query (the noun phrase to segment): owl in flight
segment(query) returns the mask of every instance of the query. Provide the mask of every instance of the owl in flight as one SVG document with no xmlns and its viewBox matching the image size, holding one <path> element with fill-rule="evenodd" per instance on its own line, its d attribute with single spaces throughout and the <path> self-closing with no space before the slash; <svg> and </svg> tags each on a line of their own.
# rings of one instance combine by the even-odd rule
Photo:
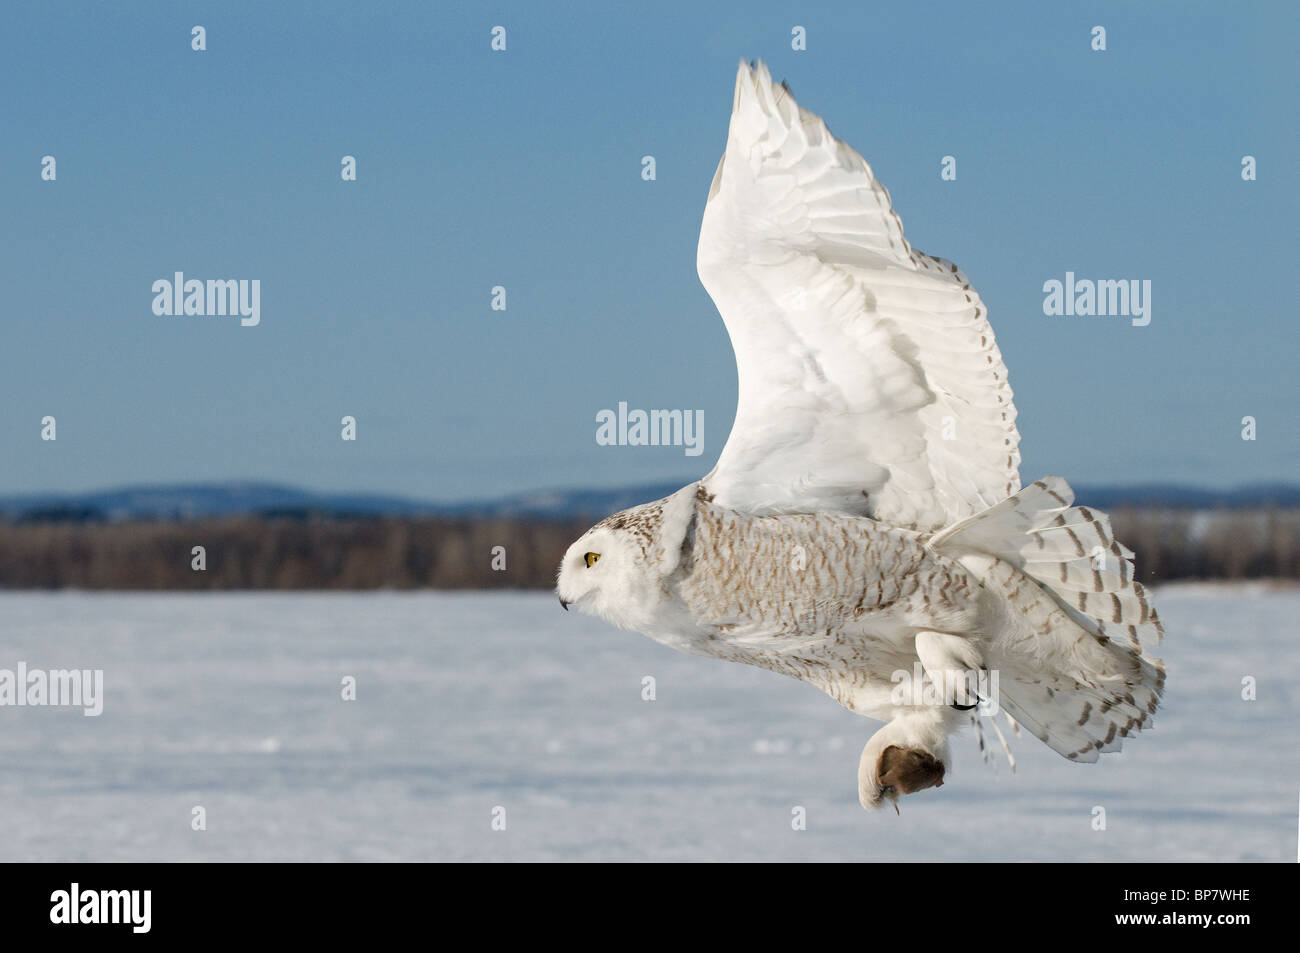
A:
<svg viewBox="0 0 1300 953">
<path fill-rule="evenodd" d="M 698 273 L 728 328 L 738 364 L 739 397 L 734 427 L 713 471 L 664 499 L 619 512 L 592 527 L 567 550 L 557 576 L 560 601 L 685 652 L 760 666 L 813 684 L 850 710 L 886 722 L 865 744 L 858 770 L 859 800 L 867 809 L 941 783 L 951 765 L 948 737 L 966 722 L 996 709 L 1070 761 L 1092 762 L 1150 723 L 1166 680 L 1162 662 L 1148 653 L 1163 637 L 1156 611 L 1133 573 L 1132 552 L 1115 539 L 1105 514 L 1079 506 L 1065 480 L 1052 476 L 1021 487 L 1016 414 L 1004 364 L 979 296 L 956 265 L 912 249 L 884 189 L 864 159 L 771 79 L 764 64 L 740 64 L 727 143 L 710 188 L 698 248 Z"/>
</svg>

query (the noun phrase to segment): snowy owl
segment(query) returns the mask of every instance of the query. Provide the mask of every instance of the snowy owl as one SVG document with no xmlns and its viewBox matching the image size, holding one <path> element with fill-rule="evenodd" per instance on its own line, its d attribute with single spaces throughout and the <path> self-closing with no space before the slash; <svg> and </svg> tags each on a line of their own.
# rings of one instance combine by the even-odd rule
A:
<svg viewBox="0 0 1300 953">
<path fill-rule="evenodd" d="M 739 397 L 734 427 L 713 471 L 668 497 L 620 512 L 595 525 L 569 548 L 557 573 L 560 601 L 685 652 L 756 665 L 809 682 L 849 709 L 887 723 L 866 742 L 858 770 L 859 799 L 867 809 L 942 783 L 951 766 L 948 737 L 971 719 L 983 744 L 980 714 L 999 710 L 1068 760 L 1092 762 L 1150 723 L 1165 684 L 1163 664 L 1148 652 L 1163 637 L 1159 620 L 1105 514 L 1079 506 L 1064 479 L 1050 476 L 1021 488 L 1016 414 L 1005 368 L 981 300 L 957 266 L 912 249 L 884 189 L 862 157 L 772 81 L 764 64 L 740 64 L 726 148 L 710 187 L 698 247 L 698 273 L 725 322 L 738 361 Z"/>
</svg>

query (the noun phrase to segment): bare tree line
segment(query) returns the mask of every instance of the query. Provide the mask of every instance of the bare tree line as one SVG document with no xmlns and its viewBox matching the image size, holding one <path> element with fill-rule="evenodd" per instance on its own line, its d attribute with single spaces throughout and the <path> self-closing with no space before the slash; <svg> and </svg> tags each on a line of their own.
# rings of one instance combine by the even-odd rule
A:
<svg viewBox="0 0 1300 953">
<path fill-rule="evenodd" d="M 556 567 L 566 547 L 587 526 L 551 523 L 390 518 L 239 518 L 192 522 L 52 523 L 0 524 L 0 588 L 213 589 L 539 588 L 553 585 Z M 194 570 L 194 548 L 202 546 L 206 569 Z"/>
<path fill-rule="evenodd" d="M 1300 578 L 1300 509 L 1267 508 L 1202 511 L 1171 509 L 1117 509 L 1110 515 L 1117 537 L 1135 552 L 1139 579 L 1155 582 L 1182 579 Z"/>
<path fill-rule="evenodd" d="M 67 588 L 132 590 L 506 588 L 544 589 L 553 586 L 556 567 L 567 546 L 591 524 L 589 520 L 551 522 L 517 519 L 354 518 L 315 516 L 307 518 L 249 517 L 188 522 L 50 522 L 0 523 L 0 589 Z M 1241 509 L 1210 511 L 1167 509 L 1120 509 L 1111 514 L 1117 537 L 1136 552 L 1138 578 L 1148 583 L 1185 579 L 1300 578 L 1300 509 Z M 206 569 L 194 570 L 194 548 L 202 546 Z"/>
</svg>

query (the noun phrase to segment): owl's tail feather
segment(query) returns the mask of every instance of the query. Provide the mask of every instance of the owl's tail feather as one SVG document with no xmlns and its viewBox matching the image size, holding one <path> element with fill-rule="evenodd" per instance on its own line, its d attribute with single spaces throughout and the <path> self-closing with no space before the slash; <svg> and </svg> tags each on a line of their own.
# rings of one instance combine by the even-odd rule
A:
<svg viewBox="0 0 1300 953">
<path fill-rule="evenodd" d="M 1011 612 L 1005 630 L 991 636 L 987 662 L 1000 670 L 1000 702 L 1007 713 L 1055 750 L 1071 760 L 1095 761 L 1099 753 L 1119 749 L 1124 737 L 1149 725 L 1164 688 L 1165 667 L 1147 651 L 1163 639 L 1163 628 L 1144 588 L 1134 578 L 1132 552 L 1115 540 L 1106 514 L 1073 505 L 1073 492 L 1063 478 L 1047 476 L 988 509 L 958 523 L 931 539 L 931 548 L 957 559 L 1005 598 Z"/>
</svg>

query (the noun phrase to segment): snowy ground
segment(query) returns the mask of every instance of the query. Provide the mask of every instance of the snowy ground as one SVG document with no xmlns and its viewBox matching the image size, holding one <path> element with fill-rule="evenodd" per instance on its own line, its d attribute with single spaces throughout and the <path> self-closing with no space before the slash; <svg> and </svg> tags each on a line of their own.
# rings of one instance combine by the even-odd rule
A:
<svg viewBox="0 0 1300 953">
<path fill-rule="evenodd" d="M 0 860 L 809 860 L 1294 860 L 1300 787 L 1300 592 L 1198 585 L 1165 588 L 1156 597 L 1167 631 L 1168 691 L 1155 727 L 1096 765 L 1069 764 L 1027 735 L 1011 740 L 1019 761 L 1016 775 L 980 763 L 972 737 L 956 739 L 957 763 L 945 787 L 906 799 L 901 812 L 864 813 L 855 799 L 858 752 L 878 724 L 849 713 L 809 686 L 754 669 L 680 654 L 559 607 L 547 594 L 0 594 L 0 667 L 103 668 L 106 710 L 98 719 L 67 709 L 0 707 Z M 340 680 L 357 677 L 357 701 L 340 700 Z M 1246 675 L 1258 679 L 1257 701 L 1241 700 Z M 657 679 L 657 700 L 640 698 L 645 675 Z M 190 829 L 195 805 L 206 810 L 207 830 Z M 807 830 L 791 830 L 794 807 L 806 809 Z M 496 806 L 505 808 L 506 831 L 490 828 Z M 1105 808 L 1106 830 L 1092 829 L 1097 806 Z"/>
</svg>

